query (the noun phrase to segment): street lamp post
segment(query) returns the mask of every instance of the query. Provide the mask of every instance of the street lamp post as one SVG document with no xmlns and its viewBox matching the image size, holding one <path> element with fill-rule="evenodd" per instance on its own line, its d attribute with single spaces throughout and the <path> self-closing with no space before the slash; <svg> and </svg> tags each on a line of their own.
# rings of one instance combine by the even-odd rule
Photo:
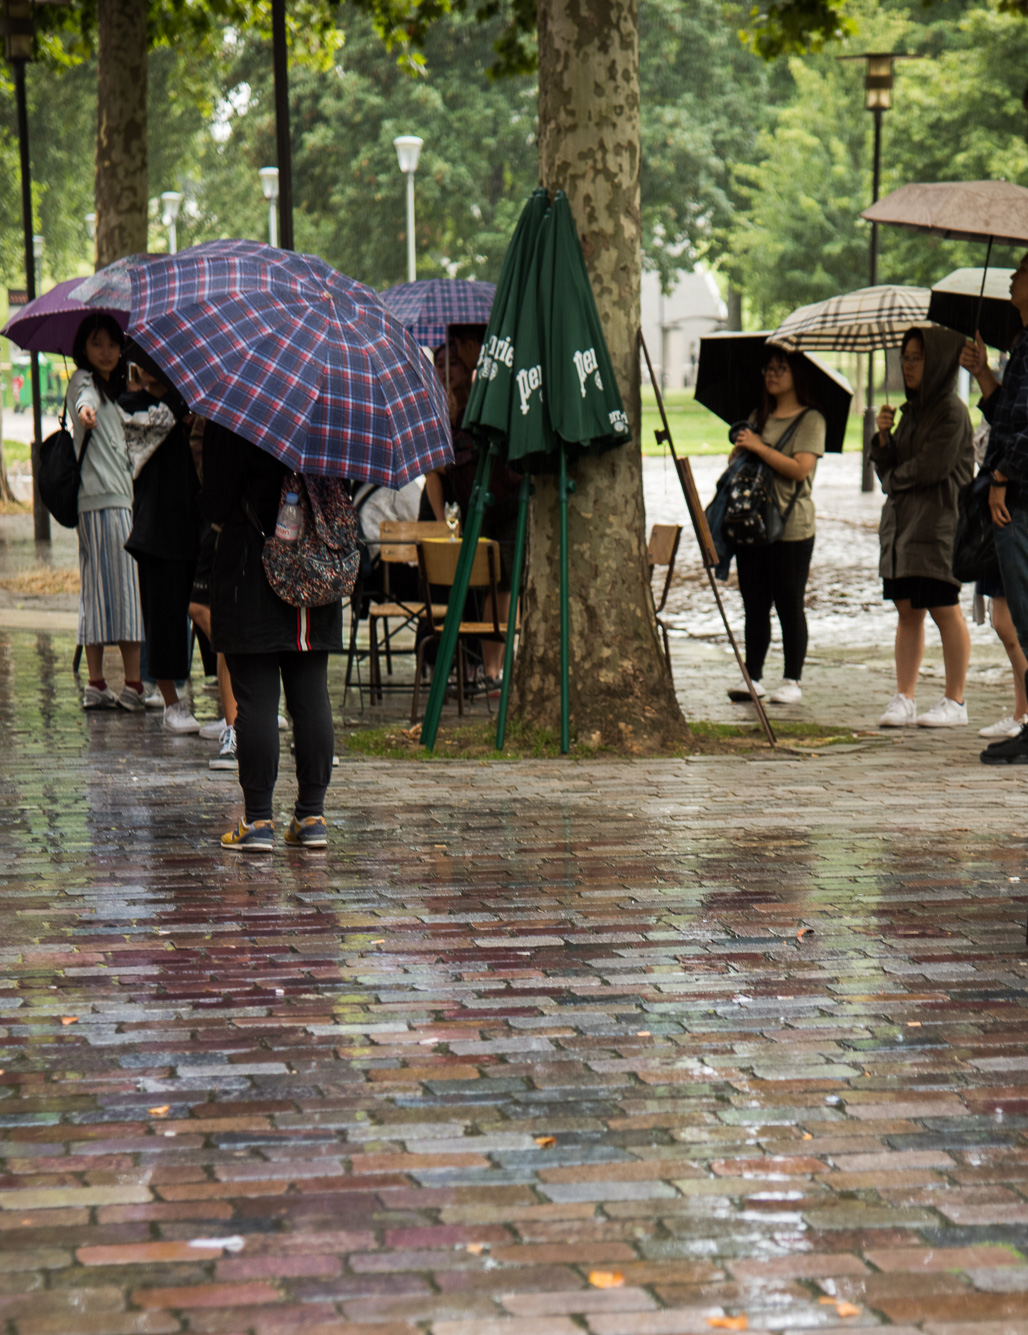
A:
<svg viewBox="0 0 1028 1335">
<path fill-rule="evenodd" d="M 3 0 L 0 12 L 0 28 L 5 40 L 5 56 L 14 73 L 20 161 L 26 292 L 29 302 L 36 297 L 36 266 L 34 245 L 25 66 L 33 57 L 34 47 L 33 0 Z M 41 397 L 38 355 L 33 351 L 30 355 L 30 380 L 32 393 L 34 438 L 32 445 L 34 534 L 36 541 L 50 541 L 50 516 L 39 496 L 36 480 L 39 469 L 39 451 L 42 438 Z"/>
<path fill-rule="evenodd" d="M 33 249 L 33 255 L 36 289 L 38 294 L 42 284 L 42 263 L 44 248 L 44 237 L 40 234 L 35 234 L 32 239 Z"/>
<path fill-rule="evenodd" d="M 905 53 L 891 52 L 868 52 L 841 58 L 847 60 L 862 60 L 866 62 L 865 79 L 865 105 L 874 117 L 872 176 L 872 203 L 878 202 L 880 187 L 882 123 L 883 113 L 891 108 L 894 82 L 893 61 L 905 57 Z M 874 350 L 868 353 L 867 380 L 864 417 L 861 488 L 864 493 L 872 491 L 874 484 L 874 473 L 871 461 L 871 447 L 876 428 L 876 415 L 873 402 L 874 394 Z M 869 286 L 876 286 L 878 282 L 878 228 L 876 223 L 871 223 L 869 255 Z"/>
<path fill-rule="evenodd" d="M 269 205 L 268 224 L 269 244 L 274 247 L 278 247 L 278 230 L 277 203 L 279 195 L 279 168 L 270 166 L 259 169 L 258 173 L 264 196 Z"/>
<path fill-rule="evenodd" d="M 162 193 L 160 197 L 162 206 L 162 224 L 168 228 L 169 238 L 169 253 L 173 255 L 177 253 L 177 221 L 183 197 L 181 193 L 174 191 L 167 191 Z"/>
<path fill-rule="evenodd" d="M 420 153 L 424 140 L 417 136 L 408 135 L 395 137 L 393 141 L 397 154 L 400 169 L 407 177 L 407 238 L 408 282 L 415 282 L 416 275 L 414 174 L 417 168 Z"/>
</svg>

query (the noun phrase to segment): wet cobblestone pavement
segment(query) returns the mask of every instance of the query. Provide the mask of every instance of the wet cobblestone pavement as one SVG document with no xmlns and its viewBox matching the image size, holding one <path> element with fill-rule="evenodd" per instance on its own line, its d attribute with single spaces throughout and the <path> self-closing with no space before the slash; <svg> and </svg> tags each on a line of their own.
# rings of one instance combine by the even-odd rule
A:
<svg viewBox="0 0 1028 1335">
<path fill-rule="evenodd" d="M 156 717 L 81 714 L 70 670 L 71 635 L 0 629 L 0 1332 L 12 1335 L 683 1335 L 728 1329 L 828 1335 L 882 1328 L 894 1335 L 1024 1335 L 1028 1330 L 1028 1141 L 1025 772 L 980 767 L 973 728 L 942 736 L 918 730 L 821 755 L 690 760 L 423 764 L 342 759 L 329 794 L 330 849 L 237 859 L 212 843 L 239 811 L 235 776 L 208 772 L 204 744 L 163 734 Z M 803 710 L 824 721 L 865 719 L 891 688 L 873 648 L 857 669 L 841 659 L 816 666 Z M 723 702 L 724 654 L 678 641 L 675 669 L 691 698 Z M 978 682 L 976 724 L 992 720 L 1007 698 L 1001 679 Z"/>
</svg>

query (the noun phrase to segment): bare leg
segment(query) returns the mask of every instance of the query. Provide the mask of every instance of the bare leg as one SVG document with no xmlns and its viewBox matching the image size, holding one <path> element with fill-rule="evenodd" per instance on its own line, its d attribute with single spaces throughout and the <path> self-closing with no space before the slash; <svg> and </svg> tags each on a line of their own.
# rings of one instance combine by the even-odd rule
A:
<svg viewBox="0 0 1028 1335">
<path fill-rule="evenodd" d="M 224 656 L 222 653 L 217 653 L 217 670 L 222 714 L 229 726 L 235 726 L 237 706 Z M 211 640 L 211 627 L 210 606 L 200 603 L 189 603 L 188 615 L 200 630 Z"/>
<path fill-rule="evenodd" d="M 1015 704 L 1014 709 L 1014 718 L 1021 719 L 1028 711 L 1028 699 L 1025 688 L 1025 675 L 1028 670 L 1028 663 L 1017 638 L 1006 597 L 994 597 L 992 601 L 991 616 L 992 624 L 1006 651 L 1013 671 Z"/>
<path fill-rule="evenodd" d="M 503 667 L 505 647 L 503 643 L 489 641 L 483 643 L 482 648 L 484 670 L 487 675 L 495 679 L 501 676 Z M 508 618 L 510 606 L 510 592 L 500 592 L 498 596 L 498 619 L 501 624 Z M 491 619 L 492 615 L 491 595 L 486 605 L 486 617 Z"/>
<path fill-rule="evenodd" d="M 123 664 L 125 682 L 131 681 L 135 682 L 140 679 L 140 667 L 141 647 L 140 642 L 124 641 L 119 643 Z"/>
<path fill-rule="evenodd" d="M 88 678 L 92 681 L 101 681 L 104 677 L 103 659 L 104 655 L 104 645 L 85 645 L 84 650 L 87 662 Z"/>
<path fill-rule="evenodd" d="M 924 609 L 913 609 L 909 599 L 895 600 L 898 617 L 895 641 L 895 651 L 897 691 L 911 699 L 915 697 L 917 678 L 924 651 Z"/>
<path fill-rule="evenodd" d="M 157 679 L 156 684 L 161 693 L 166 707 L 170 706 L 177 702 L 178 698 L 177 690 L 173 680 L 169 679 Z"/>
<path fill-rule="evenodd" d="M 959 605 L 928 609 L 939 630 L 942 641 L 945 672 L 945 693 L 948 698 L 962 704 L 970 658 L 970 635 L 961 609 Z"/>
</svg>

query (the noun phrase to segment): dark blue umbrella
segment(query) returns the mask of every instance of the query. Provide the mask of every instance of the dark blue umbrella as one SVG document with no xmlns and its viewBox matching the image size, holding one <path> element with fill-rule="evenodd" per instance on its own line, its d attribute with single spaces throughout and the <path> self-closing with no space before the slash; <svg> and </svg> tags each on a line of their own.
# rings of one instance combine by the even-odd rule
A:
<svg viewBox="0 0 1028 1335">
<path fill-rule="evenodd" d="M 127 268 L 131 294 L 128 333 L 152 357 L 193 410 L 220 423 L 273 454 L 294 471 L 364 480 L 396 488 L 451 461 L 452 448 L 445 396 L 431 362 L 372 290 L 340 273 L 320 259 L 243 240 L 209 242 L 168 256 L 138 257 L 113 269 L 106 285 L 99 273 L 75 293 L 101 305 L 114 306 Z"/>
<path fill-rule="evenodd" d="M 422 346 L 436 347 L 446 342 L 449 325 L 488 324 L 497 285 L 488 282 L 459 279 L 430 279 L 397 285 L 381 293 L 382 302 Z"/>
</svg>

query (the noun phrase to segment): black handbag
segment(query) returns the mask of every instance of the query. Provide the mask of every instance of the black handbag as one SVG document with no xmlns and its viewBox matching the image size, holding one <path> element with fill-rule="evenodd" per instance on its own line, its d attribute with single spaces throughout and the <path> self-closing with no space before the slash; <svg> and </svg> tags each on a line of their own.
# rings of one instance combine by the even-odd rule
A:
<svg viewBox="0 0 1028 1335">
<path fill-rule="evenodd" d="M 81 481 L 81 467 L 92 432 L 87 429 L 80 452 L 76 455 L 73 435 L 66 429 L 66 415 L 67 407 L 66 402 L 61 416 L 59 429 L 41 442 L 36 481 L 40 497 L 47 509 L 57 522 L 66 528 L 76 528 L 78 523 L 78 498 Z"/>
<path fill-rule="evenodd" d="M 963 583 L 999 578 L 999 569 L 995 549 L 994 528 L 989 507 L 989 490 L 991 475 L 987 473 L 980 474 L 961 489 L 958 498 L 958 514 L 951 563 L 954 578 Z"/>
</svg>

